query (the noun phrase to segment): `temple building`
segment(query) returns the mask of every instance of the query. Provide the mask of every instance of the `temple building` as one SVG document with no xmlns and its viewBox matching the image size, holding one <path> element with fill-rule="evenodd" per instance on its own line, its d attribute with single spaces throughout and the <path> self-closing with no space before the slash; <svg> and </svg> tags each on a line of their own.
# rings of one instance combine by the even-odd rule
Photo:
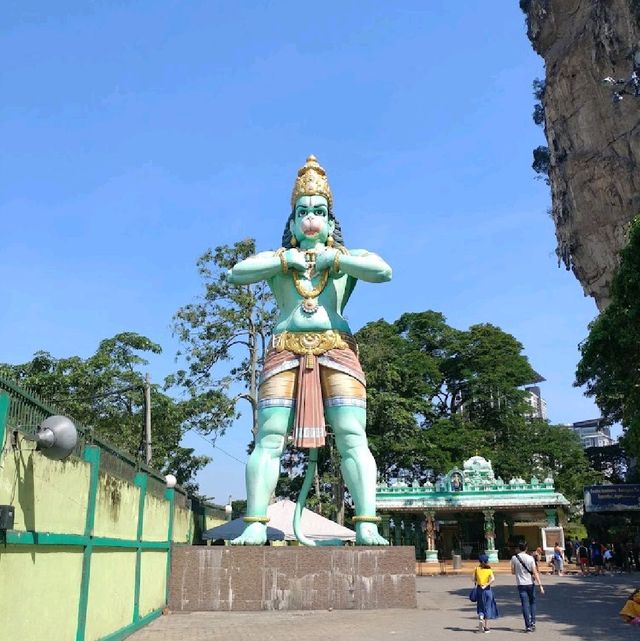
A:
<svg viewBox="0 0 640 641">
<path fill-rule="evenodd" d="M 434 483 L 428 482 L 421 486 L 415 481 L 411 486 L 401 481 L 391 486 L 378 485 L 376 492 L 376 508 L 382 519 L 382 532 L 393 544 L 416 545 L 416 557 L 433 563 L 459 553 L 464 558 L 475 558 L 482 552 L 486 552 L 492 561 L 511 557 L 518 542 L 525 539 L 532 550 L 541 545 L 549 554 L 557 540 L 564 546 L 563 526 L 565 522 L 569 503 L 563 495 L 555 491 L 553 478 L 539 479 L 533 476 L 528 482 L 521 478 L 513 478 L 507 482 L 494 475 L 491 462 L 480 456 L 473 456 L 464 462 L 462 469 L 455 468 Z"/>
</svg>

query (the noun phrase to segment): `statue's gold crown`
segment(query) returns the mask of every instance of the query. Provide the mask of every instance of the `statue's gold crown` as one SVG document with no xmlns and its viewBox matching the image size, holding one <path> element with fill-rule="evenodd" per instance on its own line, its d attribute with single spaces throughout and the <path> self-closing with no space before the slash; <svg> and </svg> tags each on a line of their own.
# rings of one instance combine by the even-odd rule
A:
<svg viewBox="0 0 640 641">
<path fill-rule="evenodd" d="M 318 161 L 314 155 L 309 155 L 304 166 L 299 169 L 294 185 L 291 198 L 291 206 L 295 207 L 296 200 L 302 196 L 318 195 L 323 196 L 327 199 L 330 211 L 332 208 L 332 194 L 329 185 L 325 169 L 319 165 Z"/>
</svg>

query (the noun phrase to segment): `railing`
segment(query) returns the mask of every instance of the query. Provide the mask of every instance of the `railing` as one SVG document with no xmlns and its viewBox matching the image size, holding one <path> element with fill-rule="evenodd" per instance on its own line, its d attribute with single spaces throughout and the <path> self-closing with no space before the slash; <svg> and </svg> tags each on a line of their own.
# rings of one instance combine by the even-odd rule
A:
<svg viewBox="0 0 640 641">
<path fill-rule="evenodd" d="M 34 433 L 37 426 L 47 417 L 60 413 L 54 408 L 44 402 L 40 399 L 31 391 L 21 387 L 16 383 L 6 378 L 0 376 L 0 392 L 5 392 L 11 398 L 11 402 L 7 419 L 7 424 L 14 428 L 26 433 Z M 82 428 L 76 424 L 79 433 L 83 433 Z"/>
<path fill-rule="evenodd" d="M 136 472 L 143 471 L 149 476 L 149 492 L 159 497 L 164 496 L 165 484 L 164 476 L 158 471 L 146 465 L 141 458 L 137 458 L 121 450 L 103 438 L 94 434 L 93 429 L 82 425 L 65 411 L 42 399 L 34 392 L 5 377 L 0 376 L 0 396 L 5 393 L 10 399 L 5 425 L 2 420 L 2 414 L 0 410 L 0 444 L 4 443 L 5 428 L 29 434 L 33 434 L 44 419 L 54 415 L 66 415 L 73 420 L 78 432 L 78 442 L 73 453 L 81 459 L 86 445 L 98 445 L 102 451 L 102 468 L 127 481 L 133 482 Z M 187 501 L 186 493 L 181 487 L 176 486 L 177 505 L 185 505 Z"/>
</svg>

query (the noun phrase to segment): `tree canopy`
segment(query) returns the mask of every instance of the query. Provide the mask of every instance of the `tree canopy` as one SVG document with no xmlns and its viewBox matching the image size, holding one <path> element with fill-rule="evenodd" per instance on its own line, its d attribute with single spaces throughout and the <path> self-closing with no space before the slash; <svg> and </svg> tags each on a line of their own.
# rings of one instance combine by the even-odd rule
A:
<svg viewBox="0 0 640 641">
<path fill-rule="evenodd" d="M 509 430 L 524 419 L 526 408 L 522 386 L 537 380 L 537 375 L 521 352 L 523 347 L 511 336 L 491 324 L 474 325 L 464 332 L 450 327 L 442 314 L 433 311 L 403 314 L 395 323 L 377 321 L 366 326 L 357 333 L 363 367 L 368 380 L 368 434 L 382 473 L 423 469 L 441 474 L 478 450 L 493 451 L 495 443 L 509 441 Z"/>
<path fill-rule="evenodd" d="M 125 332 L 100 342 L 96 352 L 86 359 L 76 356 L 57 358 L 45 351 L 38 351 L 30 362 L 18 365 L 0 364 L 0 375 L 8 377 L 31 390 L 63 412 L 68 414 L 95 434 L 134 456 L 142 457 L 144 414 L 144 374 L 141 370 L 148 362 L 144 355 L 161 353 L 160 346 L 144 336 L 131 332 Z M 188 401 L 179 401 L 164 393 L 160 384 L 151 385 L 153 466 L 174 474 L 180 484 L 195 490 L 193 476 L 210 460 L 205 456 L 195 456 L 194 450 L 180 445 L 185 423 L 191 411 Z"/>
<path fill-rule="evenodd" d="M 187 366 L 176 374 L 170 381 L 187 389 L 193 402 L 192 426 L 203 432 L 223 433 L 238 415 L 236 408 L 238 400 L 248 401 L 251 410 L 253 434 L 257 432 L 257 377 L 263 361 L 271 328 L 275 320 L 275 307 L 273 297 L 266 282 L 243 286 L 233 285 L 226 280 L 226 273 L 233 265 L 255 253 L 255 241 L 250 237 L 231 246 L 225 245 L 207 251 L 198 260 L 198 270 L 203 282 L 204 294 L 195 301 L 180 308 L 174 316 L 174 331 L 183 345 L 180 355 L 184 358 Z"/>
<path fill-rule="evenodd" d="M 580 345 L 581 359 L 576 370 L 576 385 L 586 385 L 586 395 L 594 399 L 601 411 L 606 424 L 621 422 L 625 432 L 623 443 L 627 452 L 637 458 L 640 454 L 640 216 L 630 225 L 628 245 L 621 252 L 620 264 L 613 278 L 610 290 L 611 303 L 589 326 L 589 335 Z"/>
</svg>

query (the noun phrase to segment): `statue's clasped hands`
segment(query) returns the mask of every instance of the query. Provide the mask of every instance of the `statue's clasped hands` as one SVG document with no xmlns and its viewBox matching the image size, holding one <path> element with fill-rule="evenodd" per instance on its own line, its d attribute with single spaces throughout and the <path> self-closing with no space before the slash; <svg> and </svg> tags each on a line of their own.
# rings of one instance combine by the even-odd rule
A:
<svg viewBox="0 0 640 641">
<path fill-rule="evenodd" d="M 288 268 L 301 273 L 309 270 L 316 273 L 320 273 L 327 270 L 331 270 L 334 267 L 337 250 L 329 248 L 320 251 L 306 252 L 302 250 L 292 248 L 287 250 L 284 254 Z M 313 258 L 312 262 L 309 259 L 311 254 Z"/>
<path fill-rule="evenodd" d="M 319 273 L 326 270 L 330 270 L 334 267 L 337 250 L 333 248 L 327 248 L 323 251 L 319 252 L 316 256 L 315 270 Z"/>
<path fill-rule="evenodd" d="M 294 270 L 301 273 L 307 270 L 309 267 L 306 260 L 305 253 L 294 248 L 290 248 L 284 253 L 284 257 L 288 266 L 289 270 Z"/>
</svg>

